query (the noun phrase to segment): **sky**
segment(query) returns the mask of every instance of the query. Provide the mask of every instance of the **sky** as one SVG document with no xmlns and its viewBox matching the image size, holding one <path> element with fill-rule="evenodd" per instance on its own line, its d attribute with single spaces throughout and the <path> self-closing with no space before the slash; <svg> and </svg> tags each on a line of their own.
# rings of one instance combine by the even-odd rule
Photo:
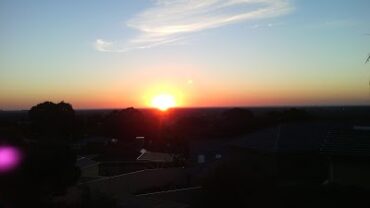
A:
<svg viewBox="0 0 370 208">
<path fill-rule="evenodd" d="M 43 101 L 68 102 L 78 109 L 103 108 L 148 107 L 152 98 L 156 95 L 164 93 L 174 95 L 178 107 L 256 106 L 368 105 L 370 101 L 370 64 L 364 63 L 370 51 L 370 0 L 323 0 L 319 1 L 301 0 L 115 0 L 108 1 L 94 0 L 40 0 L 36 1 L 18 0 L 0 0 L 0 109 L 6 110 L 25 109 Z"/>
</svg>

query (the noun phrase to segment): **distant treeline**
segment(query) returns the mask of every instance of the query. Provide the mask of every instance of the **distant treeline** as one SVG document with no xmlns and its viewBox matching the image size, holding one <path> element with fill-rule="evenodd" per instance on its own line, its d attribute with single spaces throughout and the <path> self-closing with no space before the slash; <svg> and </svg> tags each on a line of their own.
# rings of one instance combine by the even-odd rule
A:
<svg viewBox="0 0 370 208">
<path fill-rule="evenodd" d="M 44 102 L 34 106 L 27 112 L 0 112 L 0 136 L 12 138 L 26 138 L 36 140 L 60 140 L 72 143 L 85 138 L 94 136 L 114 138 L 121 142 L 130 142 L 138 136 L 144 137 L 148 140 L 158 141 L 171 140 L 212 139 L 229 138 L 250 132 L 257 129 L 269 127 L 281 123 L 311 120 L 315 121 L 332 120 L 353 120 L 370 121 L 370 111 L 367 107 L 349 108 L 330 108 L 326 107 L 308 108 L 227 108 L 219 110 L 205 109 L 171 109 L 166 112 L 162 112 L 154 109 L 142 109 L 128 108 L 120 110 L 94 111 L 83 112 L 74 110 L 71 104 L 63 102 L 58 103 Z"/>
</svg>

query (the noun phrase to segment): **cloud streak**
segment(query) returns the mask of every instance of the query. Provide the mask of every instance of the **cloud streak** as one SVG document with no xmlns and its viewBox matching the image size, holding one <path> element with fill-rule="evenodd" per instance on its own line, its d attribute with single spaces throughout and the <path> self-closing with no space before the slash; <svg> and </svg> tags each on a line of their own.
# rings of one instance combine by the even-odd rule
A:
<svg viewBox="0 0 370 208">
<path fill-rule="evenodd" d="M 289 0 L 154 0 L 151 7 L 138 14 L 126 22 L 126 26 L 139 32 L 134 38 L 121 43 L 109 41 L 101 39 L 97 39 L 95 43 L 95 47 L 98 51 L 107 52 L 125 52 L 130 50 L 155 47 L 161 45 L 171 44 L 179 41 L 194 33 L 214 28 L 218 28 L 224 26 L 253 20 L 277 17 L 287 14 L 292 11 L 293 7 Z"/>
</svg>

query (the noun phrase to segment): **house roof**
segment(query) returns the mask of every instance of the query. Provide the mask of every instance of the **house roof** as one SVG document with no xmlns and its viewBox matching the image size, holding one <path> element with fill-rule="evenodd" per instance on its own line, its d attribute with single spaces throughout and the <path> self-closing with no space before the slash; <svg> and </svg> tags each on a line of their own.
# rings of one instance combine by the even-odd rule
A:
<svg viewBox="0 0 370 208">
<path fill-rule="evenodd" d="M 93 136 L 85 138 L 84 138 L 77 142 L 76 144 L 85 145 L 91 143 L 99 143 L 104 144 L 108 143 L 112 141 L 112 138 L 97 136 Z"/>
<path fill-rule="evenodd" d="M 335 130 L 328 132 L 327 136 L 321 148 L 321 152 L 331 155 L 340 155 L 363 156 L 370 156 L 370 131 L 365 129 L 358 129 L 355 128 L 351 129 L 347 129 Z"/>
<path fill-rule="evenodd" d="M 240 147 L 242 148 L 253 149 L 260 151 L 274 151 L 276 147 L 276 143 L 278 134 L 278 130 L 277 126 L 272 128 L 264 129 L 245 135 L 234 140 L 229 143 L 227 145 Z"/>
<path fill-rule="evenodd" d="M 167 153 L 152 152 L 148 151 L 143 151 L 141 155 L 136 159 L 139 161 L 143 161 L 160 162 L 173 162 L 173 156 Z"/>
<path fill-rule="evenodd" d="M 252 149 L 260 151 L 273 152 L 300 152 L 319 151 L 328 132 L 334 129 L 339 129 L 348 128 L 345 124 L 330 122 L 296 122 L 294 123 L 289 123 L 281 124 L 277 126 L 265 129 L 259 130 L 253 133 L 248 134 L 234 140 L 229 143 L 230 145 L 245 148 Z"/>
<path fill-rule="evenodd" d="M 298 151 L 319 151 L 322 144 L 328 132 L 334 129 L 342 129 L 347 127 L 343 123 L 326 122 L 302 122 L 300 123 L 291 123 L 282 125 L 281 130 L 281 136 L 278 142 L 279 151 L 287 152 Z"/>
<path fill-rule="evenodd" d="M 98 165 L 99 163 L 93 160 L 88 157 L 82 157 L 82 156 L 78 158 L 76 162 L 76 166 L 77 166 L 82 169 L 88 167 L 95 165 Z"/>
</svg>

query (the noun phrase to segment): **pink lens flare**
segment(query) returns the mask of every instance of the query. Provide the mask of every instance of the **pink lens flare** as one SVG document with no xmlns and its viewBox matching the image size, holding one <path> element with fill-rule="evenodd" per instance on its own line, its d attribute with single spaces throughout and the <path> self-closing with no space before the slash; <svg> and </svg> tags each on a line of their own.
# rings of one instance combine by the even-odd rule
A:
<svg viewBox="0 0 370 208">
<path fill-rule="evenodd" d="M 0 146 L 0 173 L 5 173 L 14 170 L 20 164 L 21 160 L 21 155 L 20 151 L 16 148 L 11 146 Z"/>
</svg>

